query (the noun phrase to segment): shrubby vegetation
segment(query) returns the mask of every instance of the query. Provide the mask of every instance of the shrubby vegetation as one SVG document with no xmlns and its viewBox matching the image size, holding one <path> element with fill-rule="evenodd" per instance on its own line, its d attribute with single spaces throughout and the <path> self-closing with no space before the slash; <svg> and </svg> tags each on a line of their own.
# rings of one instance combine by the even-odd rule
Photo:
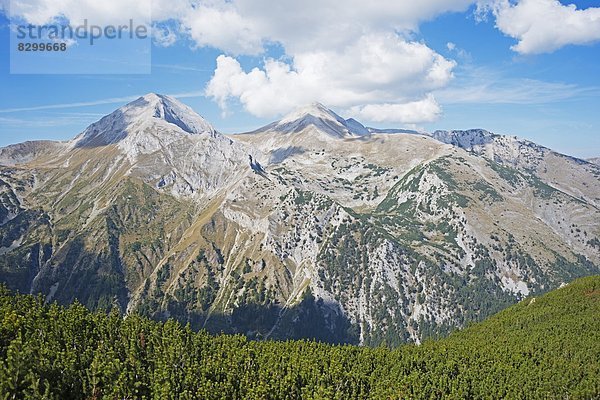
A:
<svg viewBox="0 0 600 400">
<path fill-rule="evenodd" d="M 429 341 L 419 346 L 408 345 L 392 350 L 385 347 L 370 348 L 346 345 L 330 345 L 308 341 L 251 341 L 240 335 L 210 335 L 204 331 L 197 332 L 174 321 L 158 322 L 136 315 L 121 317 L 117 311 L 92 313 L 78 303 L 65 308 L 56 304 L 46 305 L 41 297 L 14 294 L 0 287 L 0 398 L 93 399 L 155 398 L 160 399 L 255 399 L 474 398 L 597 398 L 600 394 L 600 276 L 582 279 L 537 299 L 527 299 L 488 319 L 439 341 Z"/>
</svg>

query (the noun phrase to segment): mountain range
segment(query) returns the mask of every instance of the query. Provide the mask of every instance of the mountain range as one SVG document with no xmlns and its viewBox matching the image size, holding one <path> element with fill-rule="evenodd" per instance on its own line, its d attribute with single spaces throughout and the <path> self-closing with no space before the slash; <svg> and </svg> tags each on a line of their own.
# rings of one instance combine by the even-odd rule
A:
<svg viewBox="0 0 600 400">
<path fill-rule="evenodd" d="M 578 277 L 600 273 L 600 166 L 527 141 L 482 130 L 424 132 L 366 127 L 354 119 L 345 119 L 320 104 L 308 105 L 256 131 L 233 135 L 222 135 L 192 109 L 170 97 L 150 93 L 108 114 L 68 142 L 33 141 L 0 148 L 0 280 L 19 292 L 43 293 L 47 299 L 70 304 L 75 298 L 92 309 L 118 308 L 125 313 L 134 311 L 158 319 L 172 317 L 210 331 L 238 332 L 253 338 L 316 338 L 323 341 L 368 344 L 418 342 L 483 318 L 527 296 L 549 291 Z"/>
</svg>

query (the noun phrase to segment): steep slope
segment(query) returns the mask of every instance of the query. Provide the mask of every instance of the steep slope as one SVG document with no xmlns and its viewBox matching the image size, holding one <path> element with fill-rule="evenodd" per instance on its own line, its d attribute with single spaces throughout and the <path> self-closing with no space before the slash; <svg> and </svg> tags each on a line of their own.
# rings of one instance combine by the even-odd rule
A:
<svg viewBox="0 0 600 400">
<path fill-rule="evenodd" d="M 600 208 L 600 198 L 593 184 L 591 188 L 587 183 L 600 181 L 600 168 L 597 164 L 588 163 L 583 160 L 561 154 L 529 141 L 512 136 L 497 135 L 481 129 L 462 131 L 437 131 L 430 135 L 440 141 L 457 146 L 475 154 L 484 156 L 501 164 L 518 169 L 524 172 L 532 172 L 545 181 L 549 185 Z"/>
<path fill-rule="evenodd" d="M 588 162 L 598 165 L 600 165 L 600 157 L 595 157 L 597 158 L 591 158 L 587 160 Z"/>
<path fill-rule="evenodd" d="M 597 271 L 600 258 L 598 210 L 595 205 L 572 195 L 572 188 L 589 186 L 590 192 L 597 196 L 600 186 L 586 168 L 572 180 L 566 192 L 551 186 L 530 170 L 508 165 L 466 149 L 439 145 L 440 138 L 414 134 L 385 135 L 373 133 L 367 137 L 318 141 L 312 127 L 292 135 L 269 126 L 250 135 L 235 135 L 236 139 L 250 143 L 271 156 L 268 171 L 280 181 L 293 185 L 296 190 L 288 195 L 273 194 L 284 202 L 273 205 L 284 218 L 276 226 L 285 232 L 287 223 L 301 224 L 285 236 L 278 232 L 280 258 L 293 259 L 294 264 L 304 266 L 304 280 L 309 281 L 312 291 L 333 304 L 341 304 L 344 312 L 359 329 L 360 342 L 375 343 L 400 337 L 413 340 L 489 314 L 530 293 L 543 291 L 579 276 Z M 308 222 L 316 214 L 315 223 Z M 326 211 L 321 218 L 320 207 Z"/>
<path fill-rule="evenodd" d="M 129 301 L 130 292 L 142 284 L 181 238 L 196 216 L 213 198 L 221 196 L 228 185 L 251 171 L 247 163 L 248 153 L 244 147 L 217 133 L 203 119 L 181 103 L 167 97 L 149 94 L 123 107 L 92 125 L 69 143 L 48 146 L 48 150 L 11 168 L 3 168 L 2 186 L 4 211 L 2 257 L 0 265 L 4 279 L 24 291 L 42 291 L 65 302 L 77 297 L 92 307 L 109 306 L 113 301 L 125 308 Z"/>
<path fill-rule="evenodd" d="M 321 105 L 311 105 L 257 131 L 228 137 L 221 135 L 177 100 L 150 94 L 122 108 L 92 125 L 70 143 L 49 146 L 47 151 L 8 149 L 3 153 L 10 161 L 1 168 L 0 247 L 0 277 L 12 287 L 67 302 L 77 297 L 90 307 L 106 308 L 116 303 L 124 312 L 137 311 L 156 318 L 174 317 L 214 331 L 239 332 L 255 337 L 307 337 L 372 344 L 417 341 L 481 319 L 527 295 L 544 292 L 580 276 L 598 273 L 600 262 L 600 212 L 594 199 L 600 197 L 600 181 L 594 177 L 595 166 L 553 153 L 536 160 L 535 168 L 490 154 L 462 139 L 455 142 L 434 134 L 364 132 L 358 122 L 344 119 Z M 555 182 L 543 163 L 563 162 L 571 180 Z M 486 132 L 469 142 L 487 142 Z M 505 150 L 499 144 L 491 149 L 502 155 Z"/>
</svg>

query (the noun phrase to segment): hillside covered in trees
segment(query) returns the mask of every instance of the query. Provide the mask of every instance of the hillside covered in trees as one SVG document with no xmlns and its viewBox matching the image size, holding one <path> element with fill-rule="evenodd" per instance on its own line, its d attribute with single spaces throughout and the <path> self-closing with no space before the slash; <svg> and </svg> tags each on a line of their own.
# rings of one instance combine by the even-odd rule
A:
<svg viewBox="0 0 600 400">
<path fill-rule="evenodd" d="M 173 321 L 157 322 L 135 315 L 123 317 L 116 313 L 92 313 L 80 304 L 63 307 L 55 304 L 45 305 L 41 297 L 13 294 L 6 289 L 0 289 L 0 395 L 2 399 L 34 398 L 57 399 L 197 399 L 284 399 L 508 398 L 593 398 L 600 395 L 600 276 L 581 279 L 541 297 L 526 299 L 486 320 L 438 341 L 429 341 L 419 346 L 407 345 L 396 349 L 330 345 L 307 341 L 250 341 L 242 336 L 221 335 L 213 336 L 205 332 L 196 332 Z"/>
</svg>

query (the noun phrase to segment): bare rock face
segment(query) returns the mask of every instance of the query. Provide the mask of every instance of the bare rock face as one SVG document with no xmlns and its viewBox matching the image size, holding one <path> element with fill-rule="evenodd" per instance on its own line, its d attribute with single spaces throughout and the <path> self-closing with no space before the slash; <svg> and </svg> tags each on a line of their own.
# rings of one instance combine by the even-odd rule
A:
<svg viewBox="0 0 600 400">
<path fill-rule="evenodd" d="M 84 132 L 75 139 L 75 146 L 82 147 L 101 146 L 119 142 L 130 136 L 142 139 L 136 134 L 148 127 L 153 128 L 157 126 L 167 126 L 172 129 L 178 129 L 189 134 L 214 134 L 214 130 L 210 124 L 186 105 L 171 97 L 150 93 L 118 109 L 89 126 Z"/>
<path fill-rule="evenodd" d="M 483 318 L 527 296 L 547 291 L 580 276 L 599 273 L 600 258 L 600 167 L 523 140 L 493 134 L 483 130 L 422 132 L 366 128 L 356 120 L 346 120 L 320 104 L 306 106 L 265 127 L 249 133 L 224 136 L 190 108 L 169 97 L 150 93 L 119 109 L 90 126 L 70 142 L 29 142 L 0 149 L 0 280 L 24 292 L 38 292 L 65 304 L 76 298 L 91 308 L 119 307 L 123 312 L 137 312 L 157 318 L 173 317 L 213 331 L 239 332 L 255 338 L 288 338 L 311 337 L 326 341 L 370 344 L 416 342 Z"/>
</svg>

